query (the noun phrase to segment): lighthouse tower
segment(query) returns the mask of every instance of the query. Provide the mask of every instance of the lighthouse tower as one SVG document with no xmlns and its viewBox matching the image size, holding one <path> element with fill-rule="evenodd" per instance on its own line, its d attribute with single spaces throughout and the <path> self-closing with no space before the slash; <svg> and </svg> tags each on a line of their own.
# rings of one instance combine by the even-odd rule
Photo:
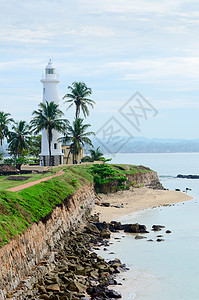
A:
<svg viewBox="0 0 199 300">
<path fill-rule="evenodd" d="M 63 156 L 61 147 L 61 143 L 58 139 L 62 136 L 61 135 L 60 133 L 54 130 L 53 131 L 51 146 L 51 163 L 50 165 L 49 144 L 48 142 L 47 131 L 43 129 L 42 134 L 41 152 L 40 157 L 40 165 L 43 166 L 50 166 L 48 165 L 56 166 L 60 164 L 63 164 Z M 59 104 L 58 93 L 58 83 L 60 82 L 58 74 L 55 72 L 55 68 L 53 65 L 51 60 L 49 60 L 49 62 L 45 69 L 45 75 L 43 79 L 41 81 L 43 85 L 43 103 L 47 104 L 46 103 L 46 101 L 49 103 L 53 101 L 54 103 Z"/>
</svg>

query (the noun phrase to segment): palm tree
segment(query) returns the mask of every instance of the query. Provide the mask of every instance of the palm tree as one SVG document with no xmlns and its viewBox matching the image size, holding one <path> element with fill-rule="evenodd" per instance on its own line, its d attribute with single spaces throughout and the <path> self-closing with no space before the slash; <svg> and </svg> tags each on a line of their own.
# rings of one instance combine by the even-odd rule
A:
<svg viewBox="0 0 199 300">
<path fill-rule="evenodd" d="M 59 109 L 59 105 L 54 103 L 53 101 L 49 103 L 46 100 L 46 105 L 45 103 L 41 103 L 39 104 L 39 108 L 37 111 L 33 111 L 32 115 L 34 115 L 34 117 L 31 121 L 30 123 L 36 135 L 44 129 L 47 131 L 50 161 L 50 166 L 51 164 L 51 156 L 52 158 L 51 151 L 51 145 L 53 134 L 53 130 L 55 130 L 59 132 L 64 132 L 68 121 L 66 119 L 62 119 L 60 118 L 64 115 L 63 112 Z"/>
<path fill-rule="evenodd" d="M 88 124 L 83 124 L 83 119 L 79 118 L 78 118 L 74 120 L 71 126 L 70 123 L 67 127 L 67 130 L 64 137 L 62 139 L 64 143 L 69 142 L 71 142 L 70 149 L 68 156 L 69 158 L 69 156 L 72 151 L 73 157 L 73 164 L 75 163 L 77 156 L 81 150 L 83 146 L 87 144 L 93 147 L 91 140 L 87 136 L 94 135 L 96 134 L 93 132 L 89 132 L 85 131 L 92 125 Z M 67 160 L 68 163 L 68 158 Z"/>
<path fill-rule="evenodd" d="M 13 131 L 11 131 L 9 136 L 8 143 L 9 143 L 8 147 L 11 153 L 15 155 L 15 157 L 18 157 L 23 155 L 24 151 L 28 149 L 30 144 L 30 128 L 26 121 L 21 121 L 23 120 L 20 121 L 15 123 L 12 128 Z"/>
<path fill-rule="evenodd" d="M 79 118 L 80 112 L 81 109 L 85 118 L 87 116 L 89 115 L 89 111 L 88 106 L 90 106 L 93 108 L 95 103 L 94 101 L 88 98 L 92 93 L 92 92 L 91 88 L 88 88 L 84 82 L 74 82 L 73 81 L 72 86 L 68 86 L 68 89 L 72 90 L 71 91 L 71 93 L 65 95 L 63 98 L 64 99 L 68 98 L 69 99 L 65 101 L 70 103 L 70 104 L 68 108 L 70 108 L 74 103 L 76 107 L 75 119 Z"/>
<path fill-rule="evenodd" d="M 39 157 L 40 152 L 41 154 L 41 142 L 42 136 L 40 135 L 32 135 L 31 137 L 30 152 L 29 150 L 30 155 L 32 155 L 36 157 L 38 159 Z"/>
<path fill-rule="evenodd" d="M 2 146 L 4 138 L 8 138 L 9 136 L 9 131 L 8 126 L 12 123 L 10 122 L 14 122 L 12 118 L 9 117 L 12 116 L 8 113 L 4 113 L 3 111 L 0 111 L 0 145 Z"/>
<path fill-rule="evenodd" d="M 103 154 L 103 153 L 100 152 L 100 147 L 96 147 L 98 148 L 95 150 L 89 150 L 91 157 L 91 161 L 98 161 L 102 158 Z"/>
</svg>

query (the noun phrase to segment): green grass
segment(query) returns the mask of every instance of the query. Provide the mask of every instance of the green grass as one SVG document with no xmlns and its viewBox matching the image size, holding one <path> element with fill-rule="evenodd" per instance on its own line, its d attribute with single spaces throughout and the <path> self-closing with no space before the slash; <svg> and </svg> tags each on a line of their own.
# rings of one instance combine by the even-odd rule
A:
<svg viewBox="0 0 199 300">
<path fill-rule="evenodd" d="M 141 173 L 152 172 L 154 171 L 144 166 L 138 165 L 140 166 L 135 165 L 121 164 L 113 164 L 112 167 L 120 171 L 122 175 L 123 174 L 129 175 L 127 174 Z M 121 170 L 122 169 L 124 170 Z"/>
<path fill-rule="evenodd" d="M 35 222 L 45 219 L 53 210 L 58 205 L 62 205 L 63 202 L 79 188 L 87 183 L 93 182 L 93 176 L 91 173 L 91 165 L 75 165 L 51 170 L 54 173 L 62 168 L 65 172 L 64 175 L 54 178 L 18 192 L 10 192 L 6 191 L 7 188 L 15 186 L 51 175 L 53 173 L 40 174 L 27 174 L 32 177 L 26 181 L 20 182 L 11 181 L 6 179 L 7 176 L 0 176 L 0 246 L 4 245 L 15 236 L 22 233 Z M 121 174 L 130 174 L 143 171 L 143 169 L 138 169 L 134 166 L 130 166 L 130 170 L 119 170 Z M 122 167 L 126 165 L 115 165 L 117 170 L 117 166 Z"/>
<path fill-rule="evenodd" d="M 25 183 L 26 183 L 38 180 L 51 175 L 55 173 L 56 172 L 47 172 L 49 173 L 41 174 L 30 174 L 14 175 L 15 176 L 25 176 L 30 177 L 29 179 L 20 181 L 9 180 L 5 179 L 9 176 L 0 176 L 0 191 L 3 190 L 5 190 L 9 188 L 24 184 Z"/>
</svg>

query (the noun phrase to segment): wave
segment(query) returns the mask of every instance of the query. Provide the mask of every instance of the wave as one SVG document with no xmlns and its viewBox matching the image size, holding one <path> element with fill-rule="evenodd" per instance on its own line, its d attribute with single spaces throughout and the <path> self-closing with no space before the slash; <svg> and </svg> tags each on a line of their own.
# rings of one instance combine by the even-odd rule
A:
<svg viewBox="0 0 199 300">
<path fill-rule="evenodd" d="M 127 300 L 131 300 L 135 299 L 136 295 L 135 293 L 131 293 L 130 295 L 129 293 Z"/>
</svg>

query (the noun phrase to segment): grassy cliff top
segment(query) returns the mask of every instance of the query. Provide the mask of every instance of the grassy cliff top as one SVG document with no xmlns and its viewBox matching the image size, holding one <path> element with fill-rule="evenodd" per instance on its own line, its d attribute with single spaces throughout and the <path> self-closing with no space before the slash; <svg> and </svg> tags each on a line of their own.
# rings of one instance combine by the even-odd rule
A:
<svg viewBox="0 0 199 300">
<path fill-rule="evenodd" d="M 35 222 L 45 219 L 46 216 L 51 213 L 56 206 L 61 204 L 67 197 L 72 195 L 77 189 L 86 184 L 93 182 L 94 176 L 91 171 L 92 167 L 91 165 L 75 165 L 61 168 L 56 168 L 51 172 L 42 175 L 40 174 L 28 174 L 29 179 L 25 181 L 15 181 L 6 179 L 8 176 L 0 176 L 0 246 L 4 245 L 15 236 L 23 232 Z M 7 188 L 22 184 L 27 182 L 36 180 L 51 175 L 61 169 L 65 170 L 65 174 L 59 177 L 53 178 L 47 181 L 35 185 L 29 188 L 16 192 L 10 192 L 6 191 Z M 122 165 L 110 165 L 112 169 L 117 170 L 117 174 L 123 176 L 126 174 L 131 174 L 141 172 L 150 172 L 151 170 L 142 166 Z"/>
</svg>

